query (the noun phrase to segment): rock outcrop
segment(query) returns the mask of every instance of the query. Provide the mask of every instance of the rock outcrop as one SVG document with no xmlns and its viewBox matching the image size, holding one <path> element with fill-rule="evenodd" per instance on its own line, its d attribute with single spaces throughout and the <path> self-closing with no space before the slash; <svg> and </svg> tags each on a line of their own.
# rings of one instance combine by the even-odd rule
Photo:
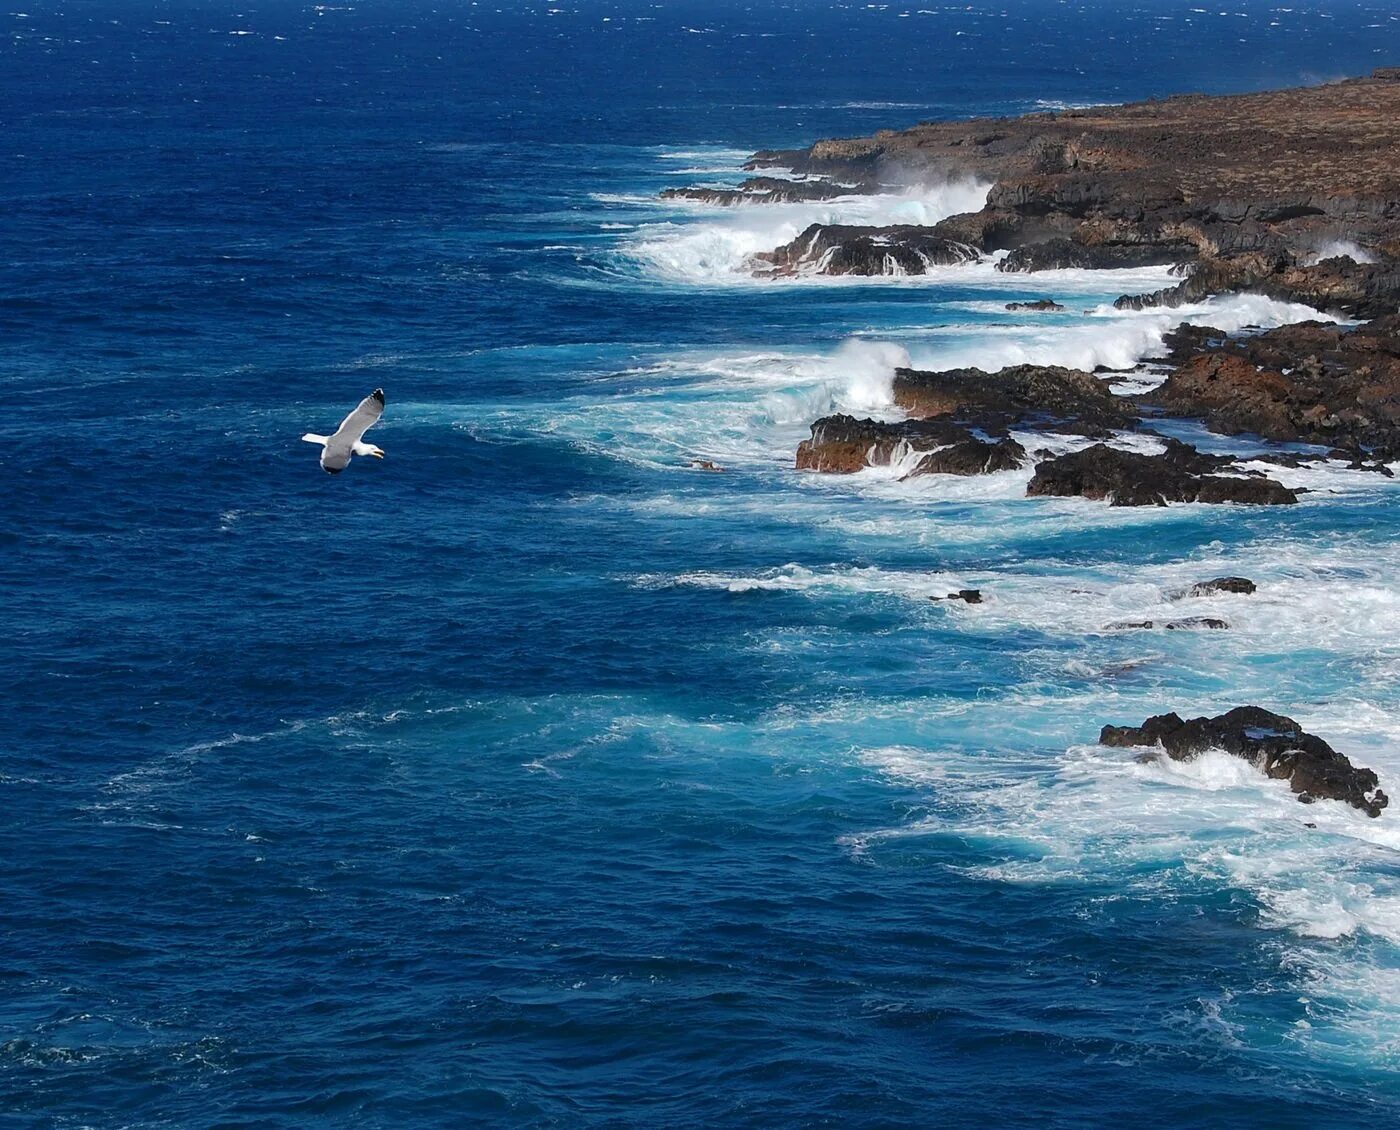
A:
<svg viewBox="0 0 1400 1130">
<path fill-rule="evenodd" d="M 871 466 L 887 465 L 911 450 L 930 450 L 976 439 L 968 429 L 951 421 L 919 420 L 889 423 L 843 415 L 820 418 L 812 425 L 811 438 L 799 444 L 796 459 L 796 469 L 833 473 L 854 473 Z"/>
<path fill-rule="evenodd" d="M 1265 477 L 1236 478 L 1213 473 L 1234 465 L 1230 457 L 1206 455 L 1179 441 L 1168 440 L 1165 452 L 1154 455 L 1126 451 L 1100 444 L 1039 463 L 1026 491 L 1029 496 L 1075 496 L 1108 501 L 1111 506 L 1164 506 L 1171 502 L 1233 503 L 1278 505 L 1297 502 L 1298 492 Z"/>
<path fill-rule="evenodd" d="M 753 265 L 756 276 L 790 276 L 800 274 L 878 276 L 919 275 L 936 266 L 953 265 L 975 261 L 980 254 L 970 245 L 934 235 L 931 228 L 909 225 L 878 227 L 812 224 L 793 240 L 772 251 L 755 254 Z"/>
<path fill-rule="evenodd" d="M 1226 434 L 1253 433 L 1272 440 L 1309 442 L 1340 449 L 1359 466 L 1367 465 L 1364 457 L 1400 459 L 1400 316 L 1394 315 L 1352 328 L 1321 322 L 1297 323 L 1255 335 L 1229 339 L 1213 337 L 1179 338 L 1174 351 L 1180 361 L 1163 384 L 1144 398 L 1147 403 L 1174 415 L 1200 417 L 1211 429 Z"/>
<path fill-rule="evenodd" d="M 991 442 L 971 436 L 965 439 L 924 456 L 904 478 L 908 479 L 930 474 L 950 474 L 967 476 L 1019 469 L 1027 455 L 1023 446 L 1010 437 Z"/>
<path fill-rule="evenodd" d="M 1131 428 L 1137 419 L 1132 405 L 1113 394 L 1106 383 L 1089 373 L 1057 366 L 1019 365 L 992 372 L 971 368 L 937 371 L 923 371 L 904 368 L 896 369 L 892 392 L 896 404 L 913 417 L 950 417 L 990 431 L 1000 431 L 1012 423 L 1079 434 L 1105 435 L 1115 428 Z"/>
<path fill-rule="evenodd" d="M 1286 780 L 1300 800 L 1308 803 L 1320 799 L 1338 799 L 1376 818 L 1388 804 L 1388 797 L 1379 787 L 1377 775 L 1370 769 L 1357 767 L 1320 738 L 1306 733 L 1296 721 L 1254 706 L 1244 706 L 1212 718 L 1200 717 L 1184 721 L 1175 712 L 1151 717 L 1138 727 L 1104 726 L 1100 736 L 1101 744 L 1117 747 L 1160 746 L 1167 756 L 1177 761 L 1186 761 L 1214 748 L 1249 761 L 1271 778 Z"/>
</svg>

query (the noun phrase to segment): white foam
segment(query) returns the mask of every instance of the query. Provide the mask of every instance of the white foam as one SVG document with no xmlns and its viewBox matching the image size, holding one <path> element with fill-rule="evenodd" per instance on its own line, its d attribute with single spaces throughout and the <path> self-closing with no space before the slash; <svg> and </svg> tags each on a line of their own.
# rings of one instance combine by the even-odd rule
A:
<svg viewBox="0 0 1400 1130">
<path fill-rule="evenodd" d="M 948 345 L 911 347 L 912 360 L 916 368 L 939 370 L 973 365 L 990 371 L 1016 364 L 1058 364 L 1092 371 L 1097 365 L 1119 370 L 1132 368 L 1143 358 L 1162 353 L 1164 335 L 1183 322 L 1234 331 L 1252 325 L 1268 328 L 1310 319 L 1341 321 L 1300 304 L 1283 302 L 1257 295 L 1241 294 L 1212 298 L 1204 302 L 1167 310 L 1123 311 L 1108 305 L 1097 306 L 1080 319 L 985 328 L 975 340 Z M 1054 294 L 1054 283 L 1046 280 L 1044 289 Z"/>
<path fill-rule="evenodd" d="M 624 248 L 624 254 L 645 272 L 672 282 L 699 285 L 752 283 L 751 256 L 787 243 L 812 223 L 874 225 L 910 224 L 929 225 L 954 214 L 979 210 L 985 202 L 989 185 L 970 181 L 957 181 L 912 189 L 898 194 L 851 195 L 826 201 L 716 208 L 693 204 L 686 209 L 696 217 L 687 222 L 669 222 L 644 225 Z"/>
<path fill-rule="evenodd" d="M 1303 261 L 1308 265 L 1313 265 L 1326 259 L 1341 256 L 1349 257 L 1360 264 L 1376 263 L 1375 256 L 1354 242 L 1347 240 L 1331 240 L 1321 245 Z"/>
</svg>

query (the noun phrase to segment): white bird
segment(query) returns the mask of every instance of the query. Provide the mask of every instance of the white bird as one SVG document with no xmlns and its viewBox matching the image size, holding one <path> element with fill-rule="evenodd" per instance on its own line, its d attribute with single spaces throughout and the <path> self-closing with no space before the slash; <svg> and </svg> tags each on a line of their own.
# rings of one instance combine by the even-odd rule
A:
<svg viewBox="0 0 1400 1130">
<path fill-rule="evenodd" d="M 385 453 L 379 447 L 361 442 L 363 434 L 379 420 L 383 412 L 385 401 L 383 390 L 378 388 L 368 396 L 343 420 L 335 433 L 329 437 L 308 432 L 301 437 L 304 441 L 322 445 L 320 465 L 328 473 L 337 474 L 344 470 L 354 455 L 383 458 Z"/>
</svg>

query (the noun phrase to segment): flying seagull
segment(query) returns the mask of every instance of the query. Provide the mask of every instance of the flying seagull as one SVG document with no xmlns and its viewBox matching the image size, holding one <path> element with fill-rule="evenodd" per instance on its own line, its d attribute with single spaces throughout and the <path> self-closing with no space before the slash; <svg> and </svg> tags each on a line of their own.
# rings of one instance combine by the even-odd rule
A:
<svg viewBox="0 0 1400 1130">
<path fill-rule="evenodd" d="M 363 434 L 379 420 L 383 412 L 385 401 L 383 390 L 378 388 L 368 396 L 344 419 L 335 433 L 329 437 L 312 433 L 301 436 L 304 441 L 322 445 L 320 464 L 327 473 L 337 474 L 344 470 L 354 455 L 383 458 L 385 453 L 379 447 L 361 442 Z"/>
</svg>

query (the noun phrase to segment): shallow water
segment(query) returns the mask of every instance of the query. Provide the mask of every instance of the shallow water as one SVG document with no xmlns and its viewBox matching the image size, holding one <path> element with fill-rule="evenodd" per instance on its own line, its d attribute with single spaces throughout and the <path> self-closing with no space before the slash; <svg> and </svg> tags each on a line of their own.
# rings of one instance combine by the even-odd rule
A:
<svg viewBox="0 0 1400 1130">
<path fill-rule="evenodd" d="M 504 11 L 377 4 L 238 11 L 212 1 L 141 12 L 100 5 L 0 17 L 5 123 L 0 303 L 6 668 L 14 702 L 1 769 L 0 1109 L 29 1125 L 304 1124 L 753 1125 L 968 1123 L 1357 1126 L 1400 1116 L 1400 840 L 1386 817 L 1312 805 L 1223 756 L 1165 767 L 1092 744 L 1102 724 L 1255 703 L 1286 712 L 1391 783 L 1400 778 L 1395 522 L 1400 486 L 1338 467 L 1277 473 L 1316 492 L 1287 510 L 1184 506 L 1146 512 L 1022 496 L 1029 472 L 901 483 L 895 467 L 844 478 L 795 474 L 792 453 L 814 418 L 833 409 L 889 416 L 892 366 L 1045 362 L 1122 367 L 1152 353 L 1176 316 L 1112 311 L 1114 296 L 1163 285 L 1163 271 L 1002 275 L 983 264 L 916 279 L 752 281 L 741 260 L 821 219 L 932 219 L 976 202 L 968 185 L 770 210 L 662 206 L 655 192 L 675 182 L 734 183 L 750 150 L 948 116 L 1315 81 L 1394 61 L 1400 22 L 1381 8 L 940 8 L 617 4 Z M 326 430 L 376 384 L 387 390 L 382 462 L 324 476 L 300 433 Z M 1104 625 L 1181 609 L 1167 593 L 1222 573 L 1253 577 L 1259 593 L 1191 601 L 1190 614 L 1227 618 L 1229 632 L 1122 633 Z M 1222 328 L 1283 323 L 1307 311 L 1236 297 L 1182 313 Z M 1065 314 L 1008 315 L 1004 302 L 1051 295 Z M 927 601 L 964 586 L 989 594 L 978 607 Z M 1249 439 L 1204 438 L 1212 450 L 1259 450 Z"/>
</svg>

